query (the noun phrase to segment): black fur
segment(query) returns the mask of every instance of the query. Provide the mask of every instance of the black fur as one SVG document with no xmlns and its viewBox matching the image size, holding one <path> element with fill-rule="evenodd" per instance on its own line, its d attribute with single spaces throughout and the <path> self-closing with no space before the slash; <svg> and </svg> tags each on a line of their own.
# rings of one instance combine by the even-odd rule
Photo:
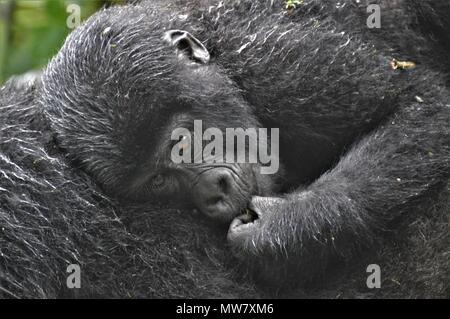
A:
<svg viewBox="0 0 450 319">
<path fill-rule="evenodd" d="M 256 288 L 233 271 L 225 242 L 226 230 L 186 211 L 170 210 L 123 200 L 135 198 L 134 178 L 165 165 L 160 144 L 174 114 L 182 112 L 216 127 L 279 127 L 284 174 L 275 180 L 286 194 L 253 201 L 264 214 L 251 233 L 238 242 L 231 241 L 233 251 L 264 278 L 284 286 L 286 281 L 305 284 L 314 277 L 313 289 L 282 291 L 290 296 L 355 297 L 449 297 L 450 275 L 447 184 L 450 173 L 450 111 L 447 81 L 449 70 L 445 52 L 448 47 L 445 18 L 450 9 L 443 1 L 382 1 L 384 27 L 380 31 L 365 28 L 366 3 L 323 1 L 306 1 L 291 12 L 284 9 L 282 1 L 231 1 L 221 5 L 219 0 L 197 1 L 153 1 L 101 11 L 70 35 L 61 51 L 50 63 L 41 79 L 20 86 L 14 78 L 0 91 L 1 116 L 0 183 L 0 295 L 7 297 L 116 296 L 145 297 L 253 297 L 274 293 Z M 163 32 L 183 28 L 203 41 L 211 54 L 211 62 L 203 66 L 178 59 L 172 48 L 162 41 Z M 382 290 L 370 291 L 365 288 L 365 266 L 377 262 L 383 270 Z M 65 289 L 66 266 L 74 262 L 82 266 L 83 289 L 76 291 Z M 389 66 L 393 58 L 415 61 L 418 66 L 411 70 L 394 70 Z M 435 16 L 433 25 L 423 22 Z M 242 200 L 250 200 L 250 189 Z M 360 254 L 369 247 L 372 254 Z"/>
</svg>

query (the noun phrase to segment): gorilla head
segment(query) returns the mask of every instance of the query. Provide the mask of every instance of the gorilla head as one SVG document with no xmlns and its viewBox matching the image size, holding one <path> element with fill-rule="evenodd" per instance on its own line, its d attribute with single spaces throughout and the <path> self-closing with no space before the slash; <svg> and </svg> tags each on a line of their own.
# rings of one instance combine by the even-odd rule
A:
<svg viewBox="0 0 450 319">
<path fill-rule="evenodd" d="M 126 200 L 150 201 L 155 200 L 185 205 L 193 204 L 206 215 L 222 221 L 230 221 L 245 208 L 252 195 L 268 193 L 272 189 L 273 179 L 259 173 L 259 164 L 175 164 L 171 159 L 171 151 L 178 141 L 171 140 L 171 133 L 179 127 L 193 131 L 194 120 L 202 120 L 203 129 L 217 128 L 224 132 L 226 128 L 259 128 L 260 124 L 234 84 L 220 67 L 209 62 L 211 56 L 204 45 L 189 32 L 175 29 L 165 30 L 166 21 L 151 10 L 130 6 L 100 12 L 70 35 L 61 51 L 50 63 L 43 77 L 43 93 L 42 102 L 48 116 L 55 119 L 52 124 L 57 133 L 57 140 L 75 162 L 79 162 L 107 191 Z M 179 136 L 180 140 L 188 137 Z"/>
</svg>

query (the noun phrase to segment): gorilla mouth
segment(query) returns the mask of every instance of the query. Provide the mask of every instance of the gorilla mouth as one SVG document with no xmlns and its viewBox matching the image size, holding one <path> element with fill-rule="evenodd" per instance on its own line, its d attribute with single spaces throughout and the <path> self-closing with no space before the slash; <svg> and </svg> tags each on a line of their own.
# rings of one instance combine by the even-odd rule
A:
<svg viewBox="0 0 450 319">
<path fill-rule="evenodd" d="M 241 211 L 242 214 L 234 219 L 231 224 L 229 229 L 233 232 L 239 232 L 244 231 L 250 227 L 255 223 L 261 218 L 261 215 L 259 211 L 253 208 L 250 203 L 250 206 L 246 208 Z"/>
<path fill-rule="evenodd" d="M 237 217 L 242 223 L 243 224 L 249 224 L 254 222 L 260 218 L 260 214 L 254 209 L 250 207 L 248 207 L 243 210 L 242 211 L 242 215 L 241 215 Z"/>
</svg>

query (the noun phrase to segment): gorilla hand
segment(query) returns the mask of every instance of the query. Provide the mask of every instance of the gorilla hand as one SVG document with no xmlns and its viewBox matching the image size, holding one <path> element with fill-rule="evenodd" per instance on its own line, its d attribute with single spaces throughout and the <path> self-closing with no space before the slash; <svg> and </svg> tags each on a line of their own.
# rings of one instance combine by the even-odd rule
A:
<svg viewBox="0 0 450 319">
<path fill-rule="evenodd" d="M 246 214 L 240 216 L 234 219 L 231 224 L 229 229 L 227 238 L 233 252 L 238 258 L 243 259 L 269 254 L 277 250 L 281 243 L 277 243 L 270 234 L 270 224 L 280 216 L 286 205 L 286 200 L 281 198 L 273 197 L 253 197 L 248 207 Z"/>
<path fill-rule="evenodd" d="M 332 186 L 318 185 L 322 187 L 312 187 L 308 190 L 290 194 L 283 198 L 271 197 L 254 197 L 249 205 L 249 210 L 254 212 L 258 219 L 252 219 L 248 214 L 237 218 L 231 223 L 228 234 L 228 241 L 235 256 L 248 267 L 259 282 L 280 287 L 293 282 L 300 284 L 305 284 L 325 274 L 330 260 L 341 260 L 337 252 L 346 252 L 346 245 L 355 246 L 363 242 L 361 236 L 366 235 L 364 224 L 359 224 L 363 219 L 346 212 L 343 203 L 348 203 L 348 197 L 337 193 Z M 330 194 L 336 195 L 330 198 Z"/>
</svg>

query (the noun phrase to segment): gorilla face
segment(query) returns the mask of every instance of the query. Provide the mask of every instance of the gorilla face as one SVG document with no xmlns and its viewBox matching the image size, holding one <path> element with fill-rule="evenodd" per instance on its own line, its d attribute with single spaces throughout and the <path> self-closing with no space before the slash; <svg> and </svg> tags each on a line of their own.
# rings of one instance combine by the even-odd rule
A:
<svg viewBox="0 0 450 319">
<path fill-rule="evenodd" d="M 117 9 L 117 14 L 99 13 L 71 34 L 59 54 L 53 59 L 44 75 L 42 105 L 49 117 L 57 119 L 52 125 L 60 146 L 66 150 L 70 157 L 96 178 L 105 190 L 127 201 L 160 201 L 172 205 L 195 206 L 204 214 L 217 220 L 229 222 L 244 209 L 252 196 L 268 194 L 272 188 L 273 178 L 259 174 L 259 164 L 225 164 L 213 163 L 175 164 L 171 158 L 171 152 L 179 141 L 170 139 L 173 131 L 181 127 L 192 133 L 194 121 L 201 120 L 203 129 L 216 128 L 223 132 L 228 128 L 259 128 L 260 124 L 231 81 L 220 68 L 209 62 L 211 56 L 201 42 L 188 32 L 181 30 L 164 31 L 158 24 L 161 19 L 151 19 L 152 12 L 144 12 L 133 7 Z"/>
<path fill-rule="evenodd" d="M 246 208 L 251 197 L 256 194 L 268 194 L 272 188 L 272 180 L 266 175 L 260 175 L 260 164 L 248 164 L 226 163 L 222 157 L 220 163 L 203 162 L 195 163 L 193 152 L 191 162 L 176 164 L 171 157 L 171 153 L 175 150 L 186 151 L 185 147 L 193 148 L 193 142 L 185 142 L 192 141 L 195 129 L 192 124 L 202 118 L 202 124 L 207 123 L 204 129 L 221 127 L 227 125 L 226 119 L 218 117 L 206 117 L 199 113 L 196 117 L 189 113 L 179 113 L 169 117 L 163 125 L 163 133 L 156 142 L 154 150 L 140 161 L 141 165 L 136 166 L 133 172 L 126 177 L 123 189 L 117 189 L 123 198 L 141 201 L 150 201 L 156 199 L 172 206 L 177 205 L 182 207 L 194 206 L 207 216 L 219 221 L 229 222 Z M 182 128 L 193 134 L 181 135 L 175 140 L 171 140 L 171 133 L 178 129 Z M 237 126 L 246 124 L 237 122 Z M 201 148 L 205 145 L 205 141 L 202 142 Z"/>
</svg>

